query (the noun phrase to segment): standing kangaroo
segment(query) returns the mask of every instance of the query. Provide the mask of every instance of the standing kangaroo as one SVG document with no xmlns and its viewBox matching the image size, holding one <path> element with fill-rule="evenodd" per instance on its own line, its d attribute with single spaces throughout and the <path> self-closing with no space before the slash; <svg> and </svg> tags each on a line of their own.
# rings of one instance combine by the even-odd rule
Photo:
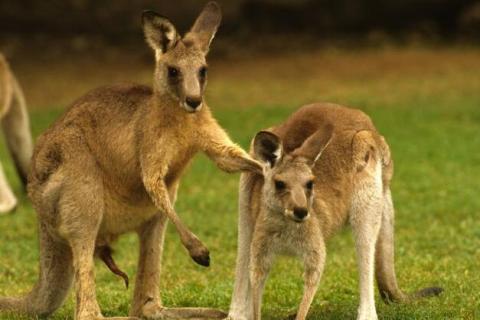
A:
<svg viewBox="0 0 480 320">
<path fill-rule="evenodd" d="M 8 148 L 13 159 L 19 176 L 25 187 L 27 180 L 27 175 L 33 148 L 27 109 L 23 93 L 4 56 L 0 52 L 0 117 Z M 10 187 L 6 179 L 2 166 L 0 165 L 0 214 L 12 211 L 17 206 L 17 200 Z"/>
<path fill-rule="evenodd" d="M 261 172 L 262 165 L 233 143 L 217 123 L 202 98 L 206 83 L 207 71 L 205 57 L 221 19 L 220 7 L 212 2 L 207 4 L 188 33 L 181 39 L 170 21 L 149 10 L 143 13 L 143 26 L 147 42 L 154 49 L 156 60 L 153 88 L 137 85 L 110 86 L 96 89 L 80 99 L 38 139 L 33 158 L 28 190 L 39 220 L 40 248 L 40 274 L 38 283 L 29 294 L 20 298 L 0 298 L 0 309 L 40 316 L 49 315 L 61 305 L 69 289 L 74 275 L 76 295 L 75 320 L 103 319 L 95 294 L 94 255 L 108 255 L 110 243 L 123 233 L 137 231 L 140 241 L 140 252 L 132 307 L 129 319 L 140 317 L 150 319 L 179 318 L 220 318 L 226 315 L 218 310 L 199 308 L 166 308 L 162 306 L 159 290 L 160 262 L 167 218 L 173 223 L 185 248 L 196 262 L 207 267 L 209 263 L 209 251 L 181 221 L 173 208 L 181 175 L 195 153 L 202 150 L 222 169 L 229 172 L 245 170 Z"/>
<path fill-rule="evenodd" d="M 406 295 L 398 288 L 394 267 L 394 214 L 390 188 L 393 166 L 388 145 L 375 128 L 369 117 L 360 111 L 331 104 L 311 104 L 303 107 L 293 114 L 281 125 L 257 134 L 252 145 L 253 156 L 267 164 L 263 175 L 245 173 L 241 175 L 239 202 L 239 242 L 235 286 L 229 317 L 233 320 L 261 319 L 261 297 L 266 278 L 277 253 L 295 254 L 303 260 L 305 285 L 303 298 L 296 316 L 297 320 L 305 319 L 322 275 L 326 253 L 325 242 L 348 221 L 352 226 L 355 240 L 359 271 L 360 303 L 357 320 L 377 320 L 374 298 L 374 275 L 376 277 L 381 296 L 386 301 L 404 302 L 414 298 L 440 294 L 441 288 L 426 288 L 412 295 Z"/>
</svg>

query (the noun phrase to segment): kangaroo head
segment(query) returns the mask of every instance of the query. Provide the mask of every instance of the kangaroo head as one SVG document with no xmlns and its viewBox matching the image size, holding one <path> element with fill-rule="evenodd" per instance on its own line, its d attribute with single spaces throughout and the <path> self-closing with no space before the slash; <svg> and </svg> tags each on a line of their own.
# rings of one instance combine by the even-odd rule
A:
<svg viewBox="0 0 480 320">
<path fill-rule="evenodd" d="M 268 210 L 274 214 L 281 214 L 288 218 L 300 223 L 308 219 L 311 208 L 315 181 L 315 176 L 312 170 L 316 162 L 324 150 L 331 140 L 333 128 L 328 126 L 316 132 L 304 141 L 300 147 L 288 153 L 284 152 L 281 139 L 272 132 L 264 131 L 259 132 L 255 137 L 253 143 L 253 149 L 256 158 L 265 163 L 264 170 L 263 200 L 263 204 Z"/>
<path fill-rule="evenodd" d="M 195 112 L 201 109 L 207 78 L 207 68 L 206 57 L 212 40 L 221 21 L 221 10 L 217 3 L 209 2 L 200 14 L 189 32 L 182 38 L 177 32 L 173 24 L 166 18 L 152 11 L 144 11 L 142 18 L 146 41 L 155 52 L 156 62 L 154 77 L 154 89 L 157 94 L 167 94 L 188 112 Z"/>
</svg>

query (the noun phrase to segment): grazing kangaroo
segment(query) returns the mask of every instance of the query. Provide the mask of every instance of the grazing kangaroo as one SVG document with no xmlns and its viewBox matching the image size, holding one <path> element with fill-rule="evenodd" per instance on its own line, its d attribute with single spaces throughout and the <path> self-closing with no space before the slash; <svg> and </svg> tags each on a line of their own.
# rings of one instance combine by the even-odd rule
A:
<svg viewBox="0 0 480 320">
<path fill-rule="evenodd" d="M 209 2 L 188 33 L 181 39 L 170 21 L 150 10 L 143 13 L 143 26 L 147 42 L 153 48 L 156 58 L 153 88 L 137 85 L 122 85 L 99 88 L 81 98 L 39 138 L 34 152 L 28 190 L 39 220 L 40 248 L 40 274 L 38 283 L 29 294 L 20 298 L 0 298 L 0 310 L 43 316 L 51 314 L 62 304 L 74 276 L 76 295 L 75 320 L 103 319 L 95 294 L 94 255 L 99 255 L 109 262 L 109 246 L 120 234 L 136 230 L 140 240 L 140 252 L 132 306 L 129 319 L 140 317 L 150 319 L 179 318 L 222 318 L 224 313 L 213 309 L 195 308 L 167 308 L 162 306 L 159 290 L 160 262 L 167 218 L 173 223 L 185 248 L 196 262 L 207 267 L 209 263 L 209 251 L 181 221 L 173 208 L 181 175 L 195 153 L 203 151 L 222 169 L 228 172 L 250 170 L 256 172 L 262 172 L 262 165 L 233 143 L 212 116 L 203 98 L 207 77 L 206 55 L 221 19 L 220 9 L 216 3 Z"/>
<path fill-rule="evenodd" d="M 406 295 L 398 287 L 394 269 L 394 214 L 390 189 L 390 182 L 393 172 L 393 163 L 387 143 L 377 131 L 368 116 L 360 111 L 332 104 L 311 104 L 303 107 L 293 114 L 281 125 L 258 133 L 252 142 L 252 152 L 255 157 L 267 164 L 263 174 L 243 173 L 241 177 L 239 200 L 239 242 L 235 286 L 229 317 L 234 320 L 261 319 L 261 298 L 265 281 L 276 254 L 283 253 L 297 255 L 303 260 L 305 288 L 296 319 L 305 319 L 321 278 L 326 256 L 325 242 L 348 221 L 353 228 L 358 259 L 360 295 L 360 303 L 357 320 L 377 320 L 374 298 L 374 275 L 384 301 L 404 302 L 414 298 L 440 294 L 441 288 L 426 288 L 412 295 Z"/>
<path fill-rule="evenodd" d="M 8 148 L 15 164 L 17 172 L 24 186 L 26 186 L 28 169 L 30 164 L 33 148 L 28 115 L 24 95 L 4 56 L 0 52 L 0 117 Z M 12 211 L 17 206 L 17 200 L 6 179 L 2 166 L 0 165 L 0 214 Z"/>
</svg>

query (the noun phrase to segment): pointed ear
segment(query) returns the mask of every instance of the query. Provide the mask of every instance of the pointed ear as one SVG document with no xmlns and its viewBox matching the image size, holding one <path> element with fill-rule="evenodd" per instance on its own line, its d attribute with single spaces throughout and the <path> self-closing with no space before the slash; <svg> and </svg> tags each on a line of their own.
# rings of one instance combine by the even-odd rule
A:
<svg viewBox="0 0 480 320">
<path fill-rule="evenodd" d="M 305 140 L 303 144 L 292 153 L 294 156 L 298 156 L 306 158 L 312 167 L 320 157 L 324 150 L 328 146 L 332 139 L 333 135 L 333 125 L 327 125 L 314 133 Z"/>
<path fill-rule="evenodd" d="M 282 156 L 282 145 L 279 137 L 271 132 L 265 131 L 260 131 L 255 137 L 253 143 L 253 149 L 255 158 L 263 162 L 268 163 L 272 168 Z"/>
<path fill-rule="evenodd" d="M 142 17 L 142 21 L 145 37 L 147 42 L 152 48 L 155 52 L 157 56 L 164 54 L 168 50 L 173 47 L 178 40 L 178 35 L 176 30 L 173 24 L 166 18 L 152 11 L 143 11 Z"/>
<path fill-rule="evenodd" d="M 205 54 L 207 54 L 209 50 L 210 45 L 215 35 L 222 18 L 221 10 L 219 5 L 216 2 L 212 1 L 207 3 L 195 22 L 189 33 L 185 34 L 185 39 L 191 40 L 196 43 Z"/>
</svg>

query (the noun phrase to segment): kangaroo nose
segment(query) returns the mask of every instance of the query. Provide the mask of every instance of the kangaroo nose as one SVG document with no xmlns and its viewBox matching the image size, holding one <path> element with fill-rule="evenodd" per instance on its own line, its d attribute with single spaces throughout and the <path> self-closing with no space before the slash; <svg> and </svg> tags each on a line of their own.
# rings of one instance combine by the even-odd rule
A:
<svg viewBox="0 0 480 320">
<path fill-rule="evenodd" d="M 294 216 L 299 219 L 302 220 L 308 215 L 308 210 L 305 208 L 294 208 Z"/>
<path fill-rule="evenodd" d="M 199 98 L 195 98 L 187 97 L 186 100 L 186 104 L 192 108 L 192 109 L 196 109 L 201 103 L 203 101 Z"/>
</svg>

